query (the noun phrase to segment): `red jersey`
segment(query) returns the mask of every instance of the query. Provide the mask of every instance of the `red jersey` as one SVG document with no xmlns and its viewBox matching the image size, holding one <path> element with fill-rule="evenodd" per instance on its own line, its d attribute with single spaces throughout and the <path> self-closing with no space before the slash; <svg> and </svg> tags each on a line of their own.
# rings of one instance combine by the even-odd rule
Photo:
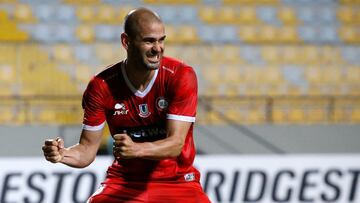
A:
<svg viewBox="0 0 360 203">
<path fill-rule="evenodd" d="M 133 87 L 126 74 L 124 62 L 117 63 L 106 69 L 94 77 L 90 82 L 84 94 L 83 99 L 84 116 L 83 127 L 86 130 L 98 130 L 102 129 L 106 120 L 112 135 L 126 131 L 133 141 L 138 142 L 150 142 L 166 138 L 166 120 L 171 119 L 189 122 L 193 122 L 189 130 L 181 153 L 178 157 L 160 160 L 150 160 L 138 158 L 132 159 L 115 159 L 113 163 L 108 170 L 108 178 L 122 181 L 133 180 L 143 181 L 152 180 L 181 180 L 186 181 L 199 180 L 199 172 L 192 166 L 195 155 L 195 150 L 193 138 L 193 123 L 195 119 L 197 103 L 197 79 L 194 70 L 189 66 L 172 58 L 167 57 L 163 57 L 159 69 L 155 70 L 155 74 L 145 90 L 141 92 Z"/>
</svg>

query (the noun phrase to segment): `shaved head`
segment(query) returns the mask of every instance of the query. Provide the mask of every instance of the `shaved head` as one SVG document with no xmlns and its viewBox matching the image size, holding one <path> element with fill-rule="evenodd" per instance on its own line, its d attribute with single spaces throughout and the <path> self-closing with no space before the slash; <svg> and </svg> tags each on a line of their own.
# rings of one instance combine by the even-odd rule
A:
<svg viewBox="0 0 360 203">
<path fill-rule="evenodd" d="M 125 18 L 124 27 L 124 32 L 131 38 L 135 38 L 137 33 L 139 32 L 139 28 L 140 28 L 142 24 L 157 23 L 162 23 L 162 22 L 158 14 L 146 8 L 139 8 L 129 12 Z"/>
</svg>

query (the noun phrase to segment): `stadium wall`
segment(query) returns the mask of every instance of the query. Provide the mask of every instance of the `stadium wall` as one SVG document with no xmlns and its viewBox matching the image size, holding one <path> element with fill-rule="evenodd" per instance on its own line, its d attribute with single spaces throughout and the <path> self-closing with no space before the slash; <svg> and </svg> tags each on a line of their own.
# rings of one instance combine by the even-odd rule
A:
<svg viewBox="0 0 360 203">
<path fill-rule="evenodd" d="M 208 126 L 196 125 L 195 130 L 194 137 L 200 154 L 260 154 L 325 153 L 360 153 L 360 138 L 359 134 L 360 130 L 360 125 L 262 125 L 240 126 Z M 29 125 L 27 126 L 0 126 L 1 145 L 0 150 L 0 156 L 10 157 L 17 156 L 42 156 L 41 147 L 45 139 L 60 136 L 64 138 L 66 147 L 78 142 L 81 128 L 81 125 L 71 126 L 41 126 Z"/>
</svg>

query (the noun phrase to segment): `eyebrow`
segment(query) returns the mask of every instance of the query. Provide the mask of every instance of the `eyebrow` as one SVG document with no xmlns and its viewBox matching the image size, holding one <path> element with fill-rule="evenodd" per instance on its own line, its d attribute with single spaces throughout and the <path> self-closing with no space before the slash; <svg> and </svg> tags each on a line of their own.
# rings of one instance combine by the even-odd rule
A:
<svg viewBox="0 0 360 203">
<path fill-rule="evenodd" d="M 157 41 L 157 39 L 153 37 L 145 37 L 141 39 L 144 41 Z M 166 35 L 163 36 L 158 39 L 159 40 L 164 40 L 166 37 Z"/>
</svg>

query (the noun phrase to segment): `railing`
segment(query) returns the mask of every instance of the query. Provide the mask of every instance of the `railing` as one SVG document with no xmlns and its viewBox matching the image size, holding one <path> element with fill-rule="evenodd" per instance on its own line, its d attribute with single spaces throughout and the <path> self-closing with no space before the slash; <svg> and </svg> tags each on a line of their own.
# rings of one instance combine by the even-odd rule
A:
<svg viewBox="0 0 360 203">
<path fill-rule="evenodd" d="M 240 124 L 334 124 L 338 123 L 347 124 L 356 124 L 360 123 L 360 96 L 278 96 L 274 97 L 266 96 L 237 96 L 233 97 L 217 96 L 208 97 L 200 95 L 197 116 L 197 122 L 201 124 L 215 125 Z M 0 96 L 0 124 L 4 125 L 39 124 L 58 124 L 65 125 L 78 124 L 82 122 L 82 116 L 81 95 L 68 95 L 62 96 L 38 95 L 36 96 Z"/>
</svg>

